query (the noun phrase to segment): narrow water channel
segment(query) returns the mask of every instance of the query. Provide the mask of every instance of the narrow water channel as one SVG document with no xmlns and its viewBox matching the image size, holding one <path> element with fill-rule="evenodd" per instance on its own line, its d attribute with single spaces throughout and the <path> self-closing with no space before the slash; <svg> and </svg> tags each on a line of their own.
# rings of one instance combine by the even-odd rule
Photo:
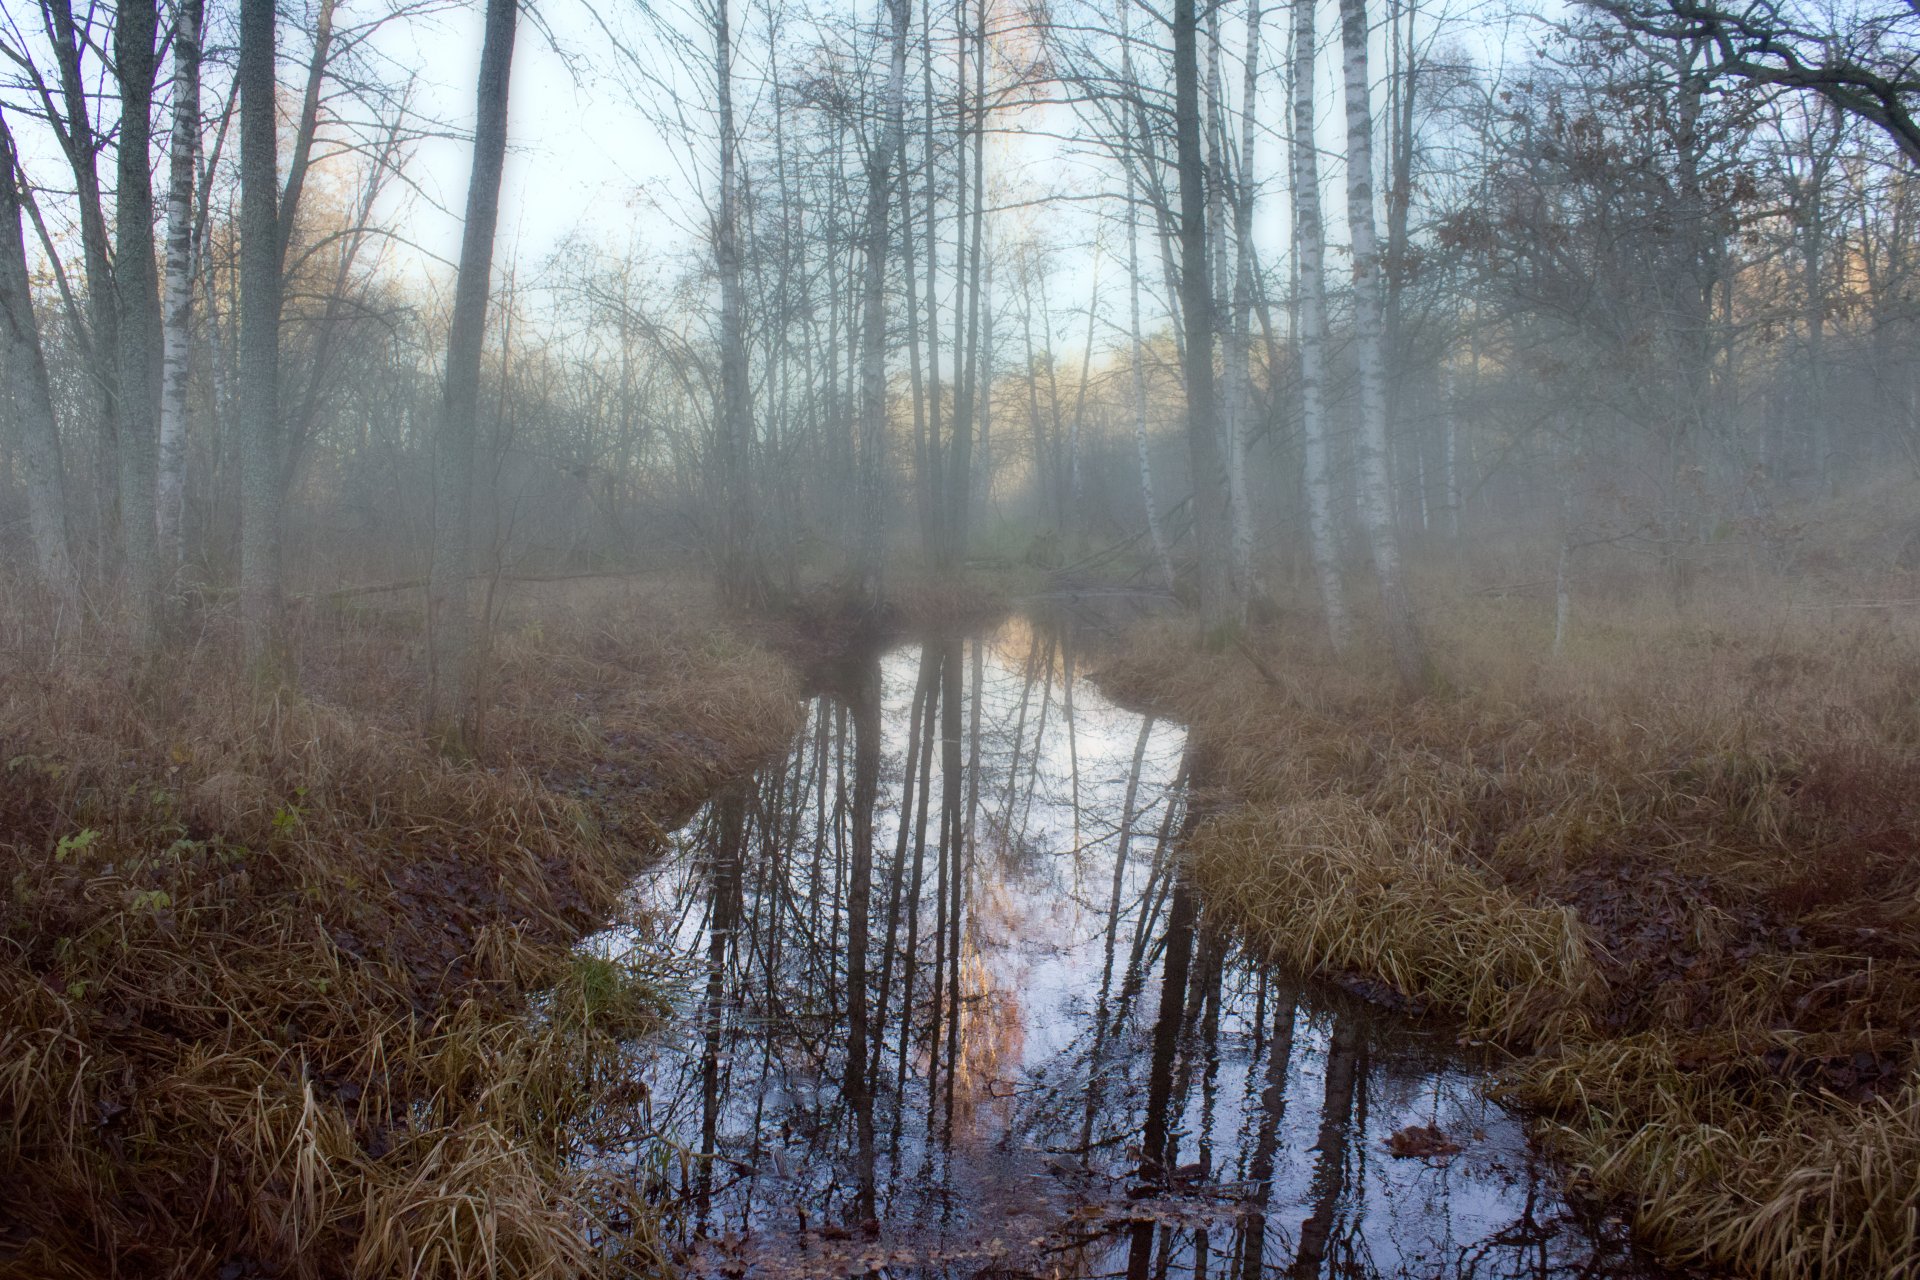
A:
<svg viewBox="0 0 1920 1280">
<path fill-rule="evenodd" d="M 678 836 L 679 850 L 635 886 L 679 966 L 676 1037 L 640 1050 L 654 1123 L 686 1156 L 642 1173 L 672 1206 L 687 1269 L 707 1275 L 1204 1276 L 1644 1276 L 1616 1222 L 1574 1211 L 1529 1145 L 1521 1120 L 1482 1097 L 1484 1065 L 1460 1057 L 1448 1033 L 1243 958 L 1179 879 L 1173 854 L 1188 816 L 1190 760 L 1182 727 L 1117 707 L 1079 673 L 1073 620 L 1018 616 L 982 633 L 907 644 L 824 676 L 789 755 L 716 796 Z M 636 939 L 616 930 L 594 944 L 618 950 Z"/>
</svg>

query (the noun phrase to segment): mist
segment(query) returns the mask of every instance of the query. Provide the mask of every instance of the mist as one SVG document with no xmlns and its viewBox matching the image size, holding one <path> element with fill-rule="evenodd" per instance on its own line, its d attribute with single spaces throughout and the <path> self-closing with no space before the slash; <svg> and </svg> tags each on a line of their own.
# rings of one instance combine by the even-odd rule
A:
<svg viewBox="0 0 1920 1280">
<path fill-rule="evenodd" d="M 1920 19 L 1909 4 L 1409 0 L 783 4 L 762 0 L 125 0 L 108 10 L 11 0 L 0 11 L 0 847 L 14 890 L 0 918 L 0 1254 L 25 1275 L 1170 1274 L 1897 1275 L 1914 1269 L 1920 1135 L 1920 731 Z"/>
</svg>

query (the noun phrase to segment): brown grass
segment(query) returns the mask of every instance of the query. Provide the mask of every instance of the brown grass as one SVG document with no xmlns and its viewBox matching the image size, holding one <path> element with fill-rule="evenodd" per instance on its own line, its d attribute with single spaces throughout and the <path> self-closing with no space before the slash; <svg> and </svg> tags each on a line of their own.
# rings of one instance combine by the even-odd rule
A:
<svg viewBox="0 0 1920 1280">
<path fill-rule="evenodd" d="M 0 939 L 0 1271 L 38 1276 L 254 1274 L 556 1277 L 655 1268 L 661 1259 L 639 1188 L 596 1177 L 577 1152 L 629 1136 L 637 1115 L 620 1045 L 661 1016 L 645 973 L 573 955 L 571 943 L 617 910 L 624 880 L 701 790 L 782 742 L 797 722 L 793 679 L 784 666 L 735 638 L 693 595 L 655 586 L 509 607 L 478 758 L 456 763 L 427 750 L 409 719 L 419 702 L 410 628 L 400 610 L 308 618 L 299 638 L 302 695 L 257 693 L 203 644 L 162 669 L 135 661 L 102 632 L 65 637 L 62 655 L 20 632 L 0 655 L 0 869 L 7 885 Z"/>
<path fill-rule="evenodd" d="M 1552 1135 L 1598 1190 L 1634 1199 L 1641 1231 L 1676 1258 L 1778 1277 L 1914 1274 L 1920 1194 L 1914 1046 L 1920 1041 L 1920 627 L 1891 611 L 1787 607 L 1779 584 L 1738 583 L 1682 612 L 1636 592 L 1585 604 L 1563 657 L 1550 656 L 1550 600 L 1476 597 L 1453 582 L 1427 600 L 1427 625 L 1448 688 L 1418 702 L 1401 699 L 1376 648 L 1335 662 L 1304 610 L 1255 644 L 1264 674 L 1242 654 L 1196 655 L 1189 623 L 1147 629 L 1103 667 L 1106 687 L 1188 721 L 1234 805 L 1198 829 L 1189 852 L 1197 882 L 1262 947 L 1304 969 L 1380 980 L 1522 1053 L 1507 1081 L 1517 1096 L 1557 1117 Z M 1874 598 L 1920 595 L 1899 583 Z"/>
</svg>

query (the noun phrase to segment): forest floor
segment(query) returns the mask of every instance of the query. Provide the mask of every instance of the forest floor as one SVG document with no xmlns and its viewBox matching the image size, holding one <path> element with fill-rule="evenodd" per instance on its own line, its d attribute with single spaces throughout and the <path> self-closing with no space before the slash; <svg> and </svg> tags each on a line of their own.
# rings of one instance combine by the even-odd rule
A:
<svg viewBox="0 0 1920 1280">
<path fill-rule="evenodd" d="M 663 1007 L 646 971 L 575 955 L 573 942 L 621 913 L 626 881 L 712 786 L 784 746 L 801 713 L 793 667 L 715 611 L 707 592 L 666 577 L 517 586 L 504 601 L 475 753 L 453 760 L 422 738 L 418 605 L 390 595 L 308 608 L 297 629 L 297 692 L 258 690 L 204 641 L 146 662 L 98 633 L 63 637 L 57 662 L 46 633 L 14 617 L 0 643 L 0 1101 L 0 1273 L 27 1276 L 581 1276 L 623 1247 L 643 1267 L 656 1244 L 633 1172 L 603 1180 L 565 1159 L 583 1133 L 606 1145 L 634 1107 L 619 1040 L 659 1021 Z"/>
<path fill-rule="evenodd" d="M 1551 655 L 1551 601 L 1460 590 L 1431 595 L 1424 625 L 1445 688 L 1415 701 L 1398 693 L 1383 651 L 1332 657 L 1306 609 L 1216 656 L 1197 655 L 1190 621 L 1141 624 L 1098 669 L 1103 689 L 1186 722 L 1218 796 L 1188 850 L 1201 897 L 1282 964 L 1389 986 L 1399 1001 L 1458 1017 L 1467 1034 L 1511 1051 L 1503 1086 L 1544 1115 L 1547 1138 L 1572 1164 L 1579 1189 L 1633 1206 L 1637 1232 L 1673 1261 L 1758 1277 L 1920 1275 L 1920 1062 L 1920 611 L 1900 604 L 1920 595 L 1909 576 L 1855 587 L 1872 606 L 1790 607 L 1785 583 L 1741 582 L 1681 610 L 1629 590 L 1584 601 L 1562 655 Z"/>
</svg>

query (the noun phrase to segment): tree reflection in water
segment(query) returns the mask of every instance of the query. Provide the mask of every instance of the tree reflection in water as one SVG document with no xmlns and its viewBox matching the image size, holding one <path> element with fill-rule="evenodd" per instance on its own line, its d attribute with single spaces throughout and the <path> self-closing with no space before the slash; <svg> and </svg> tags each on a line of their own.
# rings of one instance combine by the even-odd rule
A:
<svg viewBox="0 0 1920 1280">
<path fill-rule="evenodd" d="M 684 850 L 635 886 L 685 963 L 684 1041 L 636 1047 L 659 1127 L 688 1153 L 660 1190 L 695 1270 L 721 1273 L 1116 1276 L 1624 1276 L 1645 1274 L 1622 1241 L 1569 1209 L 1530 1154 L 1519 1122 L 1480 1096 L 1478 1066 L 1457 1059 L 1443 1034 L 1270 971 L 1239 954 L 1182 877 L 1174 850 L 1195 809 L 1189 779 L 1205 779 L 1179 727 L 1114 706 L 1077 672 L 1071 625 L 1017 618 L 986 634 L 913 644 L 827 672 L 789 756 L 717 795 L 680 836 Z M 1441 1125 L 1465 1150 L 1443 1162 L 1388 1157 L 1383 1138 L 1413 1123 Z M 633 939 L 611 931 L 592 944 L 617 949 Z"/>
</svg>

